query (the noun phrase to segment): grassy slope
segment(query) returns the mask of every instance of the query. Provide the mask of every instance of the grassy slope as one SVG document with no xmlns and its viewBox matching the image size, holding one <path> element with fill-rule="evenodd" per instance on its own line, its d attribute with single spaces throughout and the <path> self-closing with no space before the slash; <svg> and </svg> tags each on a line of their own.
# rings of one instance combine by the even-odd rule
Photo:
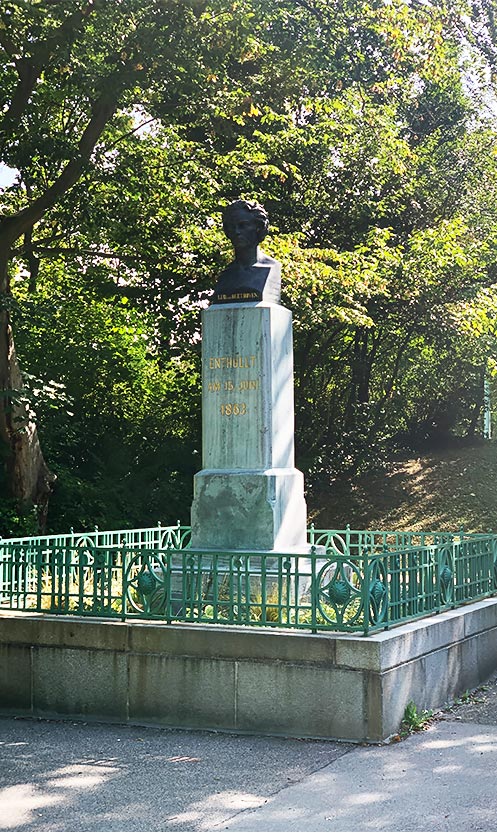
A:
<svg viewBox="0 0 497 833">
<path fill-rule="evenodd" d="M 443 450 L 424 455 L 392 461 L 384 472 L 360 478 L 355 482 L 335 483 L 328 492 L 316 495 L 309 501 L 310 519 L 320 528 L 342 528 L 348 523 L 354 529 L 431 530 L 456 530 L 462 526 L 469 532 L 497 530 L 497 441 L 488 441 L 475 446 Z"/>
</svg>

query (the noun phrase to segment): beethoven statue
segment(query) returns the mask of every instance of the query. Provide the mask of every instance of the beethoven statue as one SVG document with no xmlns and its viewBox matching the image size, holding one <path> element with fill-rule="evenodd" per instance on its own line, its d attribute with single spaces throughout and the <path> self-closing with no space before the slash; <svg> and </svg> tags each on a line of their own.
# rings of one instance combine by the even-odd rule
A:
<svg viewBox="0 0 497 833">
<path fill-rule="evenodd" d="M 226 207 L 223 213 L 223 228 L 226 235 L 233 245 L 235 257 L 233 262 L 222 272 L 215 288 L 212 304 L 235 303 L 246 303 L 264 301 L 279 303 L 281 286 L 281 264 L 263 252 L 259 247 L 268 230 L 268 214 L 260 204 L 239 199 L 233 202 Z"/>
</svg>

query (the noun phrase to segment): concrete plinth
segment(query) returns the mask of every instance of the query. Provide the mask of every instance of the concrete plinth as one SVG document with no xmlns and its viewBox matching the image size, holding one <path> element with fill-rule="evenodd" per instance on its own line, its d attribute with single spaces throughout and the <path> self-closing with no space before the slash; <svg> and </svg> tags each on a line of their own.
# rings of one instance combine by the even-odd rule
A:
<svg viewBox="0 0 497 833">
<path fill-rule="evenodd" d="M 291 313 L 279 304 L 261 303 L 215 305 L 203 312 L 202 363 L 203 469 L 195 476 L 192 512 L 192 547 L 199 549 L 215 548 L 272 551 L 306 547 L 306 507 L 303 491 L 303 475 L 294 467 L 293 351 Z"/>
<path fill-rule="evenodd" d="M 203 471 L 195 476 L 195 498 L 192 508 L 192 546 L 205 548 L 244 549 L 269 551 L 276 550 L 283 551 L 297 547 L 310 548 L 305 543 L 306 507 L 303 495 L 303 474 L 296 470 L 280 470 L 271 469 L 261 472 L 239 472 Z"/>
</svg>

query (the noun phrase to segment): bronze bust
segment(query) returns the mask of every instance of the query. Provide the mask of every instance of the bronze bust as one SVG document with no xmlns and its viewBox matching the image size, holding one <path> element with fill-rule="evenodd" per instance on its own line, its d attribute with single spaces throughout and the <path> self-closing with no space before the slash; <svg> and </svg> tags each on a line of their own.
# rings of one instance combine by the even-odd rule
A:
<svg viewBox="0 0 497 833">
<path fill-rule="evenodd" d="M 280 303 L 281 285 L 281 264 L 266 254 L 258 247 L 268 232 L 268 214 L 259 203 L 239 199 L 228 205 L 223 212 L 223 230 L 234 246 L 235 260 L 221 273 L 215 288 L 211 305 L 229 303 L 250 303 L 261 301 Z"/>
</svg>

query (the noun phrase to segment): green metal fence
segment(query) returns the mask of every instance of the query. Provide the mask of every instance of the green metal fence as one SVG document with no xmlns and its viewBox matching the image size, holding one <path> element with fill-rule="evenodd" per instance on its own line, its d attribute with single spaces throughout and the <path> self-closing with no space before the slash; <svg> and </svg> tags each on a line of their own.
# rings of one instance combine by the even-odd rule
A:
<svg viewBox="0 0 497 833">
<path fill-rule="evenodd" d="M 37 546 L 78 547 L 110 547 L 125 546 L 131 548 L 167 548 L 173 546 L 180 549 L 188 545 L 190 537 L 190 527 L 181 525 L 179 521 L 175 526 L 163 526 L 159 523 L 155 527 L 106 531 L 101 531 L 96 526 L 93 531 L 75 532 L 72 528 L 69 534 L 0 539 L 0 553 L 2 546 L 20 544 L 26 547 Z"/>
<path fill-rule="evenodd" d="M 338 530 L 309 529 L 309 555 L 194 551 L 189 548 L 190 528 L 179 525 L 172 527 L 158 527 L 142 530 L 99 532 L 0 541 L 0 608 L 105 617 L 157 619 L 168 622 L 197 622 L 369 633 L 492 595 L 497 592 L 497 536 L 467 534 Z"/>
</svg>

